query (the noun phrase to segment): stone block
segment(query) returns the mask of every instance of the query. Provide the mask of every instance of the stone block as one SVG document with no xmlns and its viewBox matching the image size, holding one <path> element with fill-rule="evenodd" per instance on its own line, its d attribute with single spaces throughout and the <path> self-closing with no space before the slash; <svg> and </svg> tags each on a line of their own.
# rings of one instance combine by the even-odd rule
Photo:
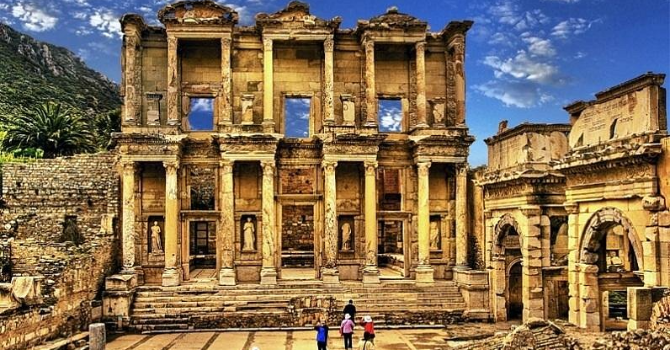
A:
<svg viewBox="0 0 670 350">
<path fill-rule="evenodd" d="M 590 313 L 597 312 L 598 310 L 598 301 L 597 299 L 587 298 L 582 298 L 581 300 L 580 307 L 580 311 Z"/>
<path fill-rule="evenodd" d="M 137 285 L 137 274 L 115 274 L 105 279 L 105 290 L 110 291 L 129 291 L 134 289 Z"/>
<path fill-rule="evenodd" d="M 106 342 L 106 332 L 104 323 L 94 323 L 89 325 L 89 350 L 104 350 Z"/>
<path fill-rule="evenodd" d="M 628 287 L 627 292 L 628 316 L 629 319 L 633 319 L 637 321 L 649 321 L 651 316 L 652 302 L 652 292 L 650 288 L 642 287 Z"/>
<path fill-rule="evenodd" d="M 662 211 L 658 213 L 658 225 L 664 227 L 670 227 L 670 211 L 669 211 L 665 210 L 667 211 Z"/>
</svg>

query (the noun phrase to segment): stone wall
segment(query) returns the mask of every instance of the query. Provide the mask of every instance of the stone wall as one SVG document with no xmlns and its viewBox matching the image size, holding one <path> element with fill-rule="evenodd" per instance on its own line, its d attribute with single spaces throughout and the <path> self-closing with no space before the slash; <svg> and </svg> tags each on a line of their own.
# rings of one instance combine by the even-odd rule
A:
<svg viewBox="0 0 670 350">
<path fill-rule="evenodd" d="M 116 220 L 118 209 L 118 184 L 114 155 L 108 153 L 43 160 L 29 164 L 5 164 L 2 170 L 2 200 L 0 225 L 12 239 L 13 276 L 35 276 L 42 285 L 41 303 L 26 305 L 18 309 L 6 311 L 0 318 L 0 349 L 21 349 L 55 337 L 67 335 L 77 331 L 88 324 L 92 317 L 92 301 L 99 298 L 105 275 L 110 274 L 115 266 Z M 76 217 L 76 229 L 81 243 L 77 245 L 70 241 L 64 241 L 65 217 Z"/>
</svg>

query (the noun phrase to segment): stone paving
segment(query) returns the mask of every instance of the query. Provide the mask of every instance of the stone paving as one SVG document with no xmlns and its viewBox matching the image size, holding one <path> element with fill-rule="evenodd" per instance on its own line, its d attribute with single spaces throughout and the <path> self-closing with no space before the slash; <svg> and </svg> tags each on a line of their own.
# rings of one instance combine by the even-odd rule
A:
<svg viewBox="0 0 670 350">
<path fill-rule="evenodd" d="M 189 350 L 252 350 L 255 346 L 260 350 L 316 350 L 315 331 L 259 331 L 255 332 L 243 331 L 237 332 L 203 332 L 144 335 L 140 334 L 124 335 L 114 338 L 108 342 L 106 350 L 166 350 L 170 349 Z M 424 329 L 398 330 L 386 329 L 377 331 L 377 337 L 375 341 L 378 350 L 442 350 L 451 349 L 450 345 L 455 345 L 455 342 L 448 342 L 444 339 L 451 335 L 446 329 Z M 328 350 L 337 350 L 344 349 L 342 340 L 336 329 L 331 329 L 328 345 Z M 354 346 L 362 335 L 360 329 L 354 337 Z"/>
</svg>

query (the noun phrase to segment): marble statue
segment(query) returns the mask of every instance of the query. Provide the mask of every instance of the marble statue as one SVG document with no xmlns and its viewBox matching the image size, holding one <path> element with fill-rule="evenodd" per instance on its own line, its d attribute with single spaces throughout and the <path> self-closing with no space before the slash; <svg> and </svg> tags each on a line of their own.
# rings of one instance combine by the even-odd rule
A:
<svg viewBox="0 0 670 350">
<path fill-rule="evenodd" d="M 243 226 L 243 236 L 244 242 L 242 250 L 245 251 L 255 251 L 255 227 L 251 217 L 247 217 L 245 222 Z"/>
<path fill-rule="evenodd" d="M 154 221 L 153 225 L 151 228 L 151 247 L 152 253 L 163 253 L 163 248 L 161 238 L 161 229 L 157 221 Z"/>
<path fill-rule="evenodd" d="M 439 229 L 438 222 L 436 221 L 431 221 L 430 224 L 430 248 L 434 250 L 438 250 L 440 249 L 439 244 Z"/>
<path fill-rule="evenodd" d="M 351 250 L 351 237 L 352 231 L 349 223 L 345 222 L 341 227 L 342 248 L 340 249 L 345 250 Z"/>
</svg>

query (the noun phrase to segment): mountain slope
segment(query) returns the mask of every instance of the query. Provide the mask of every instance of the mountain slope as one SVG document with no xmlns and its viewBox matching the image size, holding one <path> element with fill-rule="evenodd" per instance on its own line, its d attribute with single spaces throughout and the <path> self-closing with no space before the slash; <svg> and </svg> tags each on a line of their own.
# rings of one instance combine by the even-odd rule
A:
<svg viewBox="0 0 670 350">
<path fill-rule="evenodd" d="M 70 51 L 64 48 L 38 41 L 27 35 L 18 32 L 4 24 L 0 22 L 0 113 L 11 113 L 18 107 L 23 106 L 27 107 L 33 104 L 51 100 L 57 102 L 65 103 L 77 108 L 87 114 L 92 115 L 117 108 L 121 105 L 118 86 L 99 73 L 87 67 L 84 62 Z"/>
</svg>

